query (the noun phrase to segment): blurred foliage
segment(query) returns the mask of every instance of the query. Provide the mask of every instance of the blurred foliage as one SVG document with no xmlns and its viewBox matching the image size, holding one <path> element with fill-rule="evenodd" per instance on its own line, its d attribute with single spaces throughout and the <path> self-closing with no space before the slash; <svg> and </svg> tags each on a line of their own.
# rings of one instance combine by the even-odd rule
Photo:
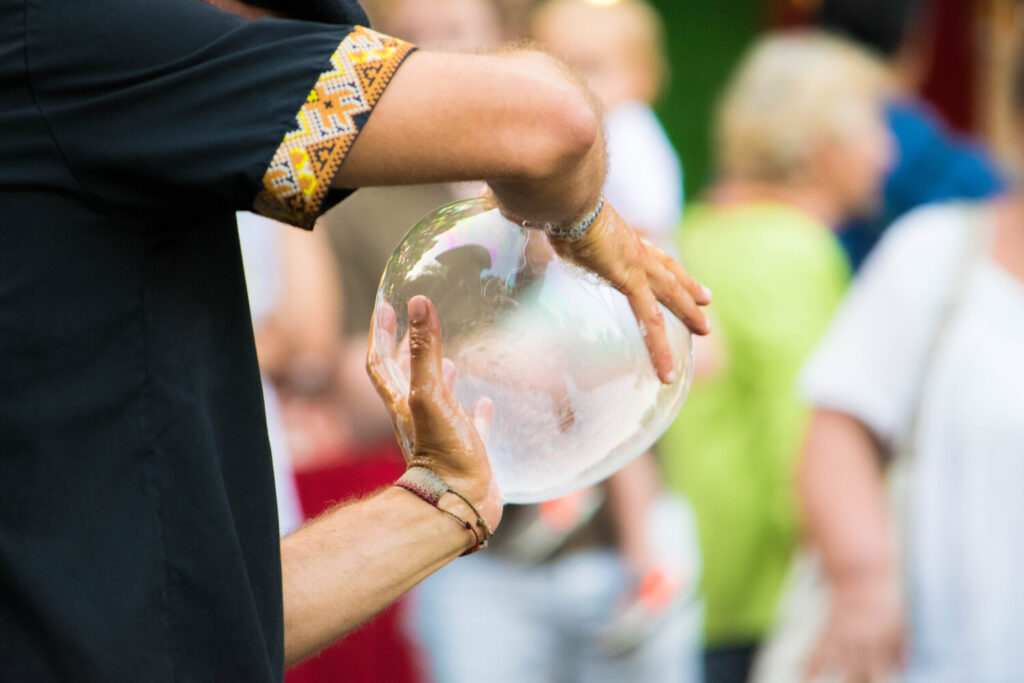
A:
<svg viewBox="0 0 1024 683">
<path fill-rule="evenodd" d="M 731 71 L 750 42 L 763 26 L 766 3 L 762 0 L 650 0 L 665 18 L 668 56 L 671 68 L 671 79 L 665 92 L 657 103 L 656 110 L 669 136 L 682 158 L 686 176 L 686 191 L 688 199 L 697 196 L 711 179 L 710 130 L 717 98 Z"/>
</svg>

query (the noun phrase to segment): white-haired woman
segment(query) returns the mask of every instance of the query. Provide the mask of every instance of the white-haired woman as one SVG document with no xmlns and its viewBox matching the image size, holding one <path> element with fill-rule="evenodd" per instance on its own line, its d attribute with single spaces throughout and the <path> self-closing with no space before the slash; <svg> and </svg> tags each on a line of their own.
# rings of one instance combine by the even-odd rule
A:
<svg viewBox="0 0 1024 683">
<path fill-rule="evenodd" d="M 767 634 L 799 534 L 792 479 L 807 413 L 796 395 L 796 376 L 842 296 L 849 278 L 848 264 L 830 228 L 875 201 L 892 153 L 882 114 L 888 86 L 882 67 L 859 49 L 822 33 L 804 32 L 769 35 L 753 47 L 726 90 L 718 117 L 715 142 L 720 179 L 684 217 L 681 255 L 716 293 L 713 340 L 697 351 L 697 373 L 687 406 L 660 444 L 669 483 L 693 501 L 700 527 L 707 604 L 705 668 L 709 682 L 745 680 L 759 643 Z"/>
<path fill-rule="evenodd" d="M 801 494 L 831 588 L 831 608 L 811 661 L 810 673 L 838 673 L 846 680 L 876 680 L 894 670 L 905 669 L 907 681 L 992 683 L 1024 680 L 1024 263 L 1024 197 L 1019 188 L 1014 196 L 985 203 L 957 203 L 920 209 L 893 225 L 868 261 L 803 377 L 804 393 L 817 408 L 802 459 Z M 898 516 L 889 507 L 882 475 L 894 458 L 905 467 Z M 900 554 L 894 553 L 893 535 L 901 537 Z M 1018 96 L 1018 121 L 1024 97 Z"/>
</svg>

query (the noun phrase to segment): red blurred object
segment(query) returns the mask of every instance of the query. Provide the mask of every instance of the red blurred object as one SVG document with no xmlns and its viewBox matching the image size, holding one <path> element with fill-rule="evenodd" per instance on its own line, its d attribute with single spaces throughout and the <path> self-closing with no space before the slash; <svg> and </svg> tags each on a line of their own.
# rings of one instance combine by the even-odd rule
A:
<svg viewBox="0 0 1024 683">
<path fill-rule="evenodd" d="M 359 629 L 314 658 L 286 671 L 286 683 L 293 683 L 421 683 L 422 678 L 418 673 L 413 646 L 401 629 L 403 601 L 399 601 Z M 330 460 L 337 463 L 323 469 L 296 474 L 296 480 L 306 519 L 313 518 L 338 502 L 364 496 L 394 482 L 405 471 L 404 459 L 396 444 L 391 443 L 351 453 Z"/>
<path fill-rule="evenodd" d="M 975 50 L 973 46 L 977 0 L 930 0 L 929 6 L 933 31 L 930 54 L 931 58 L 930 68 L 921 89 L 923 97 L 933 104 L 952 127 L 964 132 L 972 132 L 975 122 Z"/>
<path fill-rule="evenodd" d="M 821 0 L 784 0 L 768 5 L 768 25 L 777 28 L 790 28 L 803 26 L 811 22 L 821 3 Z"/>
<path fill-rule="evenodd" d="M 945 122 L 960 132 L 973 132 L 976 123 L 975 100 L 976 51 L 974 44 L 977 0 L 922 0 L 922 10 L 926 18 L 924 24 L 924 39 L 927 62 L 920 95 L 940 112 Z M 776 28 L 789 28 L 807 25 L 813 22 L 820 0 L 777 0 L 768 5 L 767 25 Z"/>
</svg>

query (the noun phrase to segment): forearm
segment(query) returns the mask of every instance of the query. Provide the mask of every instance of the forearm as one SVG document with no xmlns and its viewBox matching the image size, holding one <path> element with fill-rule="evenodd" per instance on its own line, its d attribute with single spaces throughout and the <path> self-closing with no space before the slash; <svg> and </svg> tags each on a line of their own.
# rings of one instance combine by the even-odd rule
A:
<svg viewBox="0 0 1024 683">
<path fill-rule="evenodd" d="M 865 578 L 892 577 L 893 567 L 889 525 L 887 519 L 885 488 L 881 470 L 879 449 L 872 436 L 863 425 L 848 415 L 827 411 L 818 411 L 812 420 L 800 467 L 799 488 L 809 533 L 821 553 L 825 568 L 833 582 L 855 582 Z"/>
<path fill-rule="evenodd" d="M 661 490 L 659 473 L 653 455 L 649 452 L 645 452 L 607 480 L 606 485 L 608 506 L 618 532 L 620 549 L 633 571 L 641 572 L 647 568 L 652 559 L 648 541 L 648 521 L 651 507 Z"/>
<path fill-rule="evenodd" d="M 506 209 L 533 221 L 566 221 L 585 215 L 595 204 L 605 177 L 604 145 L 599 110 L 586 91 L 556 60 L 537 52 L 524 51 L 482 56 L 420 52 L 410 55 L 388 86 L 334 181 L 338 187 L 474 180 L 487 180 Z"/>
<path fill-rule="evenodd" d="M 281 541 L 282 560 L 286 662 L 291 665 L 317 652 L 350 631 L 394 601 L 424 578 L 457 557 L 473 543 L 473 537 L 451 517 L 435 509 L 406 490 L 391 487 L 370 498 L 336 508 Z"/>
</svg>

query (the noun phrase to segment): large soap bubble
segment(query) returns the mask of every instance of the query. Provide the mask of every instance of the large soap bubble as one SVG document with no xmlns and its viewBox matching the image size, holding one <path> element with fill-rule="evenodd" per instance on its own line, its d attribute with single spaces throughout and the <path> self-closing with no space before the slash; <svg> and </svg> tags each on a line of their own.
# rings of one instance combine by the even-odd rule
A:
<svg viewBox="0 0 1024 683">
<path fill-rule="evenodd" d="M 556 498 L 602 480 L 648 448 L 670 424 L 683 404 L 692 376 L 692 350 L 689 332 L 666 308 L 663 312 L 678 379 L 673 385 L 663 385 L 655 373 L 637 323 L 625 297 L 597 277 L 559 259 L 543 232 L 524 229 L 505 219 L 490 200 L 476 199 L 449 204 L 423 218 L 403 239 L 388 262 L 377 294 L 376 308 L 389 303 L 397 313 L 396 339 L 401 340 L 408 330 L 407 301 L 418 294 L 433 300 L 443 327 L 443 354 L 456 365 L 455 397 L 470 410 L 481 396 L 491 397 L 496 409 L 486 449 L 498 484 L 507 503 L 530 503 Z M 398 353 L 385 359 L 386 369 L 401 386 L 408 387 L 407 367 Z M 381 340 L 385 333 L 378 325 L 375 338 Z M 411 433 L 400 436 L 411 444 Z"/>
</svg>

